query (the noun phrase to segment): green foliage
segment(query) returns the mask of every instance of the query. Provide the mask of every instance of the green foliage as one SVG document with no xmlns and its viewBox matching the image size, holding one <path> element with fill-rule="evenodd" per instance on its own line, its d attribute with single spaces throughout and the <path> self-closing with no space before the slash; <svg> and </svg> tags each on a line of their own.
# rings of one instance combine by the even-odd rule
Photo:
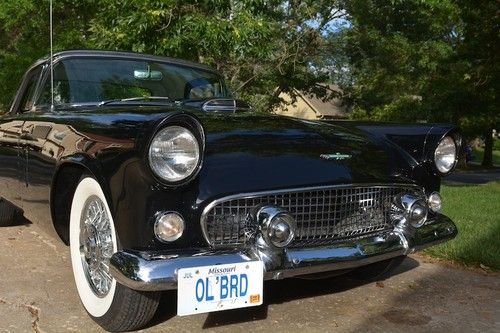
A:
<svg viewBox="0 0 500 333">
<path fill-rule="evenodd" d="M 352 80 L 344 82 L 343 88 L 353 108 L 353 117 L 376 120 L 450 122 L 460 125 L 468 135 L 485 135 L 500 124 L 500 114 L 497 94 L 500 89 L 499 66 L 500 62 L 498 26 L 500 14 L 497 1 L 441 0 L 353 0 L 348 3 L 347 10 L 352 25 L 342 32 L 350 73 Z M 487 152 L 491 157 L 491 147 Z"/>
<path fill-rule="evenodd" d="M 500 139 L 498 138 L 497 137 L 494 141 L 493 145 L 493 149 L 499 151 L 500 153 Z"/>
<path fill-rule="evenodd" d="M 353 117 L 358 119 L 369 118 L 376 121 L 388 121 L 411 122 L 417 120 L 425 120 L 424 115 L 420 112 L 421 100 L 416 96 L 401 95 L 395 100 L 382 105 L 379 105 L 373 108 L 369 115 L 364 108 L 356 107 L 354 108 L 352 114 Z"/>
<path fill-rule="evenodd" d="M 317 93 L 323 97 L 328 97 L 326 91 L 319 89 L 317 85 L 328 79 L 328 73 L 318 71 L 319 65 L 328 54 L 331 46 L 326 40 L 324 32 L 332 19 L 343 16 L 342 0 L 330 1 L 275 1 L 254 0 L 248 1 L 222 0 L 211 1 L 197 0 L 180 1 L 174 0 L 152 0 L 148 1 L 132 0 L 55 0 L 54 20 L 56 49 L 87 47 L 91 48 L 134 51 L 182 58 L 201 62 L 214 66 L 225 74 L 228 83 L 237 97 L 249 100 L 258 110 L 267 111 L 281 101 L 277 98 L 282 91 L 294 94 L 296 89 Z M 22 72 L 37 58 L 48 53 L 48 0 L 8 0 L 0 5 L 0 29 L 5 37 L 2 41 L 4 52 L 0 54 L 0 60 L 7 70 L 0 77 L 0 83 L 7 82 L 11 77 L 17 83 Z M 12 96 L 14 92 L 13 84 L 8 83 L 1 90 L 0 104 L 7 104 L 6 96 Z M 24 20 L 28 22 L 27 26 L 18 27 Z M 18 59 L 21 49 L 25 60 Z M 20 11 L 16 9 L 19 4 L 25 9 Z"/>
<path fill-rule="evenodd" d="M 301 1 L 299 6 L 292 6 L 296 2 L 270 1 L 174 1 L 151 1 L 118 0 L 102 2 L 102 9 L 91 22 L 92 41 L 96 47 L 117 50 L 130 50 L 182 58 L 209 64 L 226 74 L 228 84 L 237 97 L 249 100 L 257 110 L 268 110 L 279 102 L 278 95 L 282 91 L 294 93 L 294 89 L 314 91 L 317 84 L 327 80 L 327 74 L 315 72 L 312 65 L 320 60 L 328 46 L 322 34 L 322 28 L 336 15 L 344 15 L 339 12 L 331 11 L 340 6 L 340 1 Z M 308 22 L 314 19 L 320 23 L 313 28 Z"/>
<path fill-rule="evenodd" d="M 339 84 L 343 89 L 346 103 L 352 106 L 354 118 L 396 121 L 442 121 L 458 123 L 470 135 L 483 134 L 498 126 L 500 114 L 496 94 L 500 91 L 498 22 L 500 14 L 496 1 L 480 0 L 473 2 L 466 0 L 302 0 L 298 1 L 258 0 L 239 1 L 233 0 L 56 0 L 54 4 L 55 49 L 92 48 L 135 51 L 182 58 L 209 64 L 223 72 L 236 97 L 248 100 L 258 111 L 269 111 L 280 102 L 280 92 L 290 93 L 293 99 L 297 89 L 324 99 L 333 98 L 336 93 L 327 91 L 317 84 L 327 81 Z M 48 16 L 49 0 L 4 0 L 0 4 L 0 110 L 8 105 L 26 68 L 37 59 L 48 54 Z M 337 19 L 348 19 L 348 24 L 334 27 Z"/>
<path fill-rule="evenodd" d="M 49 54 L 49 0 L 3 0 L 0 5 L 0 111 L 7 108 L 16 91 L 22 76 L 30 65 L 36 60 Z M 54 32 L 57 37 L 54 42 L 55 50 L 70 48 L 79 48 L 89 46 L 87 32 L 89 19 L 96 10 L 96 0 L 59 0 L 54 2 Z"/>
<path fill-rule="evenodd" d="M 355 80 L 351 86 L 345 87 L 347 93 L 350 94 L 356 109 L 363 110 L 353 115 L 375 119 L 412 121 L 429 118 L 422 98 L 423 90 L 427 87 L 427 83 L 440 66 L 440 61 L 453 55 L 450 32 L 452 9 L 447 1 L 432 2 L 416 0 L 402 1 L 380 0 L 357 0 L 349 2 L 348 11 L 353 26 L 345 32 L 346 50 Z"/>
</svg>

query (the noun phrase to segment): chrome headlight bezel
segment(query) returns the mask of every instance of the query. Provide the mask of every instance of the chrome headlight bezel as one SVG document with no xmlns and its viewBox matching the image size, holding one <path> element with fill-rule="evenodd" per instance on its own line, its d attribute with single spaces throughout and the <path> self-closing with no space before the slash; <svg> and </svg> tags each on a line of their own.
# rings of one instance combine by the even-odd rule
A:
<svg viewBox="0 0 500 333">
<path fill-rule="evenodd" d="M 205 138 L 203 129 L 200 123 L 192 117 L 186 115 L 182 115 L 173 119 L 166 119 L 163 124 L 160 125 L 150 139 L 146 152 L 146 158 L 148 166 L 153 176 L 162 184 L 168 186 L 174 186 L 183 185 L 189 182 L 198 175 L 202 165 L 205 143 Z M 188 167 L 185 174 L 183 174 L 179 177 L 174 177 L 170 178 L 155 165 L 158 161 L 153 161 L 154 157 L 152 151 L 156 142 L 160 137 L 165 135 L 169 131 L 180 131 L 184 133 L 184 139 L 190 138 L 193 144 L 192 148 L 197 152 L 195 162 L 192 166 Z"/>
<path fill-rule="evenodd" d="M 457 164 L 459 156 L 458 146 L 459 146 L 453 136 L 447 135 L 440 139 L 434 151 L 433 156 L 433 164 L 434 168 L 439 175 L 446 175 L 453 171 Z"/>
</svg>

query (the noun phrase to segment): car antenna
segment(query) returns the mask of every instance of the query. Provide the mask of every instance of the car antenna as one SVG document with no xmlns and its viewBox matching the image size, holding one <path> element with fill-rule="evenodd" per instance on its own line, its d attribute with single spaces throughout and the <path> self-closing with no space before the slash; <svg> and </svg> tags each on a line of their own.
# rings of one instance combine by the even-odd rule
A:
<svg viewBox="0 0 500 333">
<path fill-rule="evenodd" d="M 53 60 L 53 0 L 50 0 L 50 2 L 49 27 L 50 33 L 49 31 L 50 37 L 50 75 L 51 95 L 51 103 L 50 110 L 54 112 L 54 81 Z"/>
</svg>

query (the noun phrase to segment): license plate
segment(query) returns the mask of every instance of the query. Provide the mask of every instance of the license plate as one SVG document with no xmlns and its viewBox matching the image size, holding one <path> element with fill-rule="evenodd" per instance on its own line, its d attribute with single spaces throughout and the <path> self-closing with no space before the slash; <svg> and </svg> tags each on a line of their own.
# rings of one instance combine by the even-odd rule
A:
<svg viewBox="0 0 500 333">
<path fill-rule="evenodd" d="M 177 313 L 180 316 L 217 311 L 262 305 L 263 299 L 263 266 L 261 261 L 251 261 L 253 262 L 218 265 L 178 269 L 178 300 L 177 298 L 178 309 Z"/>
</svg>

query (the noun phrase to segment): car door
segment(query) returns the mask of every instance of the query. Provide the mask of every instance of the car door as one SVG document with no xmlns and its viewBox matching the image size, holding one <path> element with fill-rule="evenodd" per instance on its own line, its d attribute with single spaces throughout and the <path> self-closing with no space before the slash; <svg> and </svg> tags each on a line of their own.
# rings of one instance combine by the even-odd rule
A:
<svg viewBox="0 0 500 333">
<path fill-rule="evenodd" d="M 23 122 L 15 119 L 12 115 L 8 114 L 7 115 L 0 117 L 0 197 L 9 201 L 22 209 L 21 180 L 23 174 L 22 169 L 22 150 L 20 146 L 20 138 Z"/>
<path fill-rule="evenodd" d="M 50 205 L 50 194 L 53 176 L 55 169 L 57 150 L 50 142 L 50 138 L 56 125 L 54 121 L 56 117 L 55 113 L 48 108 L 39 108 L 34 105 L 40 93 L 42 85 L 50 84 L 48 77 L 48 68 L 44 67 L 40 76 L 46 79 L 40 79 L 35 93 L 24 103 L 20 104 L 17 112 L 18 118 L 23 121 L 20 138 L 20 146 L 22 147 L 23 157 L 22 161 L 23 167 L 22 185 L 23 207 L 25 217 L 32 222 L 47 222 L 51 220 Z"/>
<path fill-rule="evenodd" d="M 24 122 L 19 111 L 30 107 L 38 87 L 41 77 L 42 69 L 41 65 L 29 70 L 24 76 L 20 87 L 9 112 L 0 118 L 0 196 L 23 209 L 23 200 L 25 189 L 26 177 L 25 149 L 22 142 Z"/>
</svg>

